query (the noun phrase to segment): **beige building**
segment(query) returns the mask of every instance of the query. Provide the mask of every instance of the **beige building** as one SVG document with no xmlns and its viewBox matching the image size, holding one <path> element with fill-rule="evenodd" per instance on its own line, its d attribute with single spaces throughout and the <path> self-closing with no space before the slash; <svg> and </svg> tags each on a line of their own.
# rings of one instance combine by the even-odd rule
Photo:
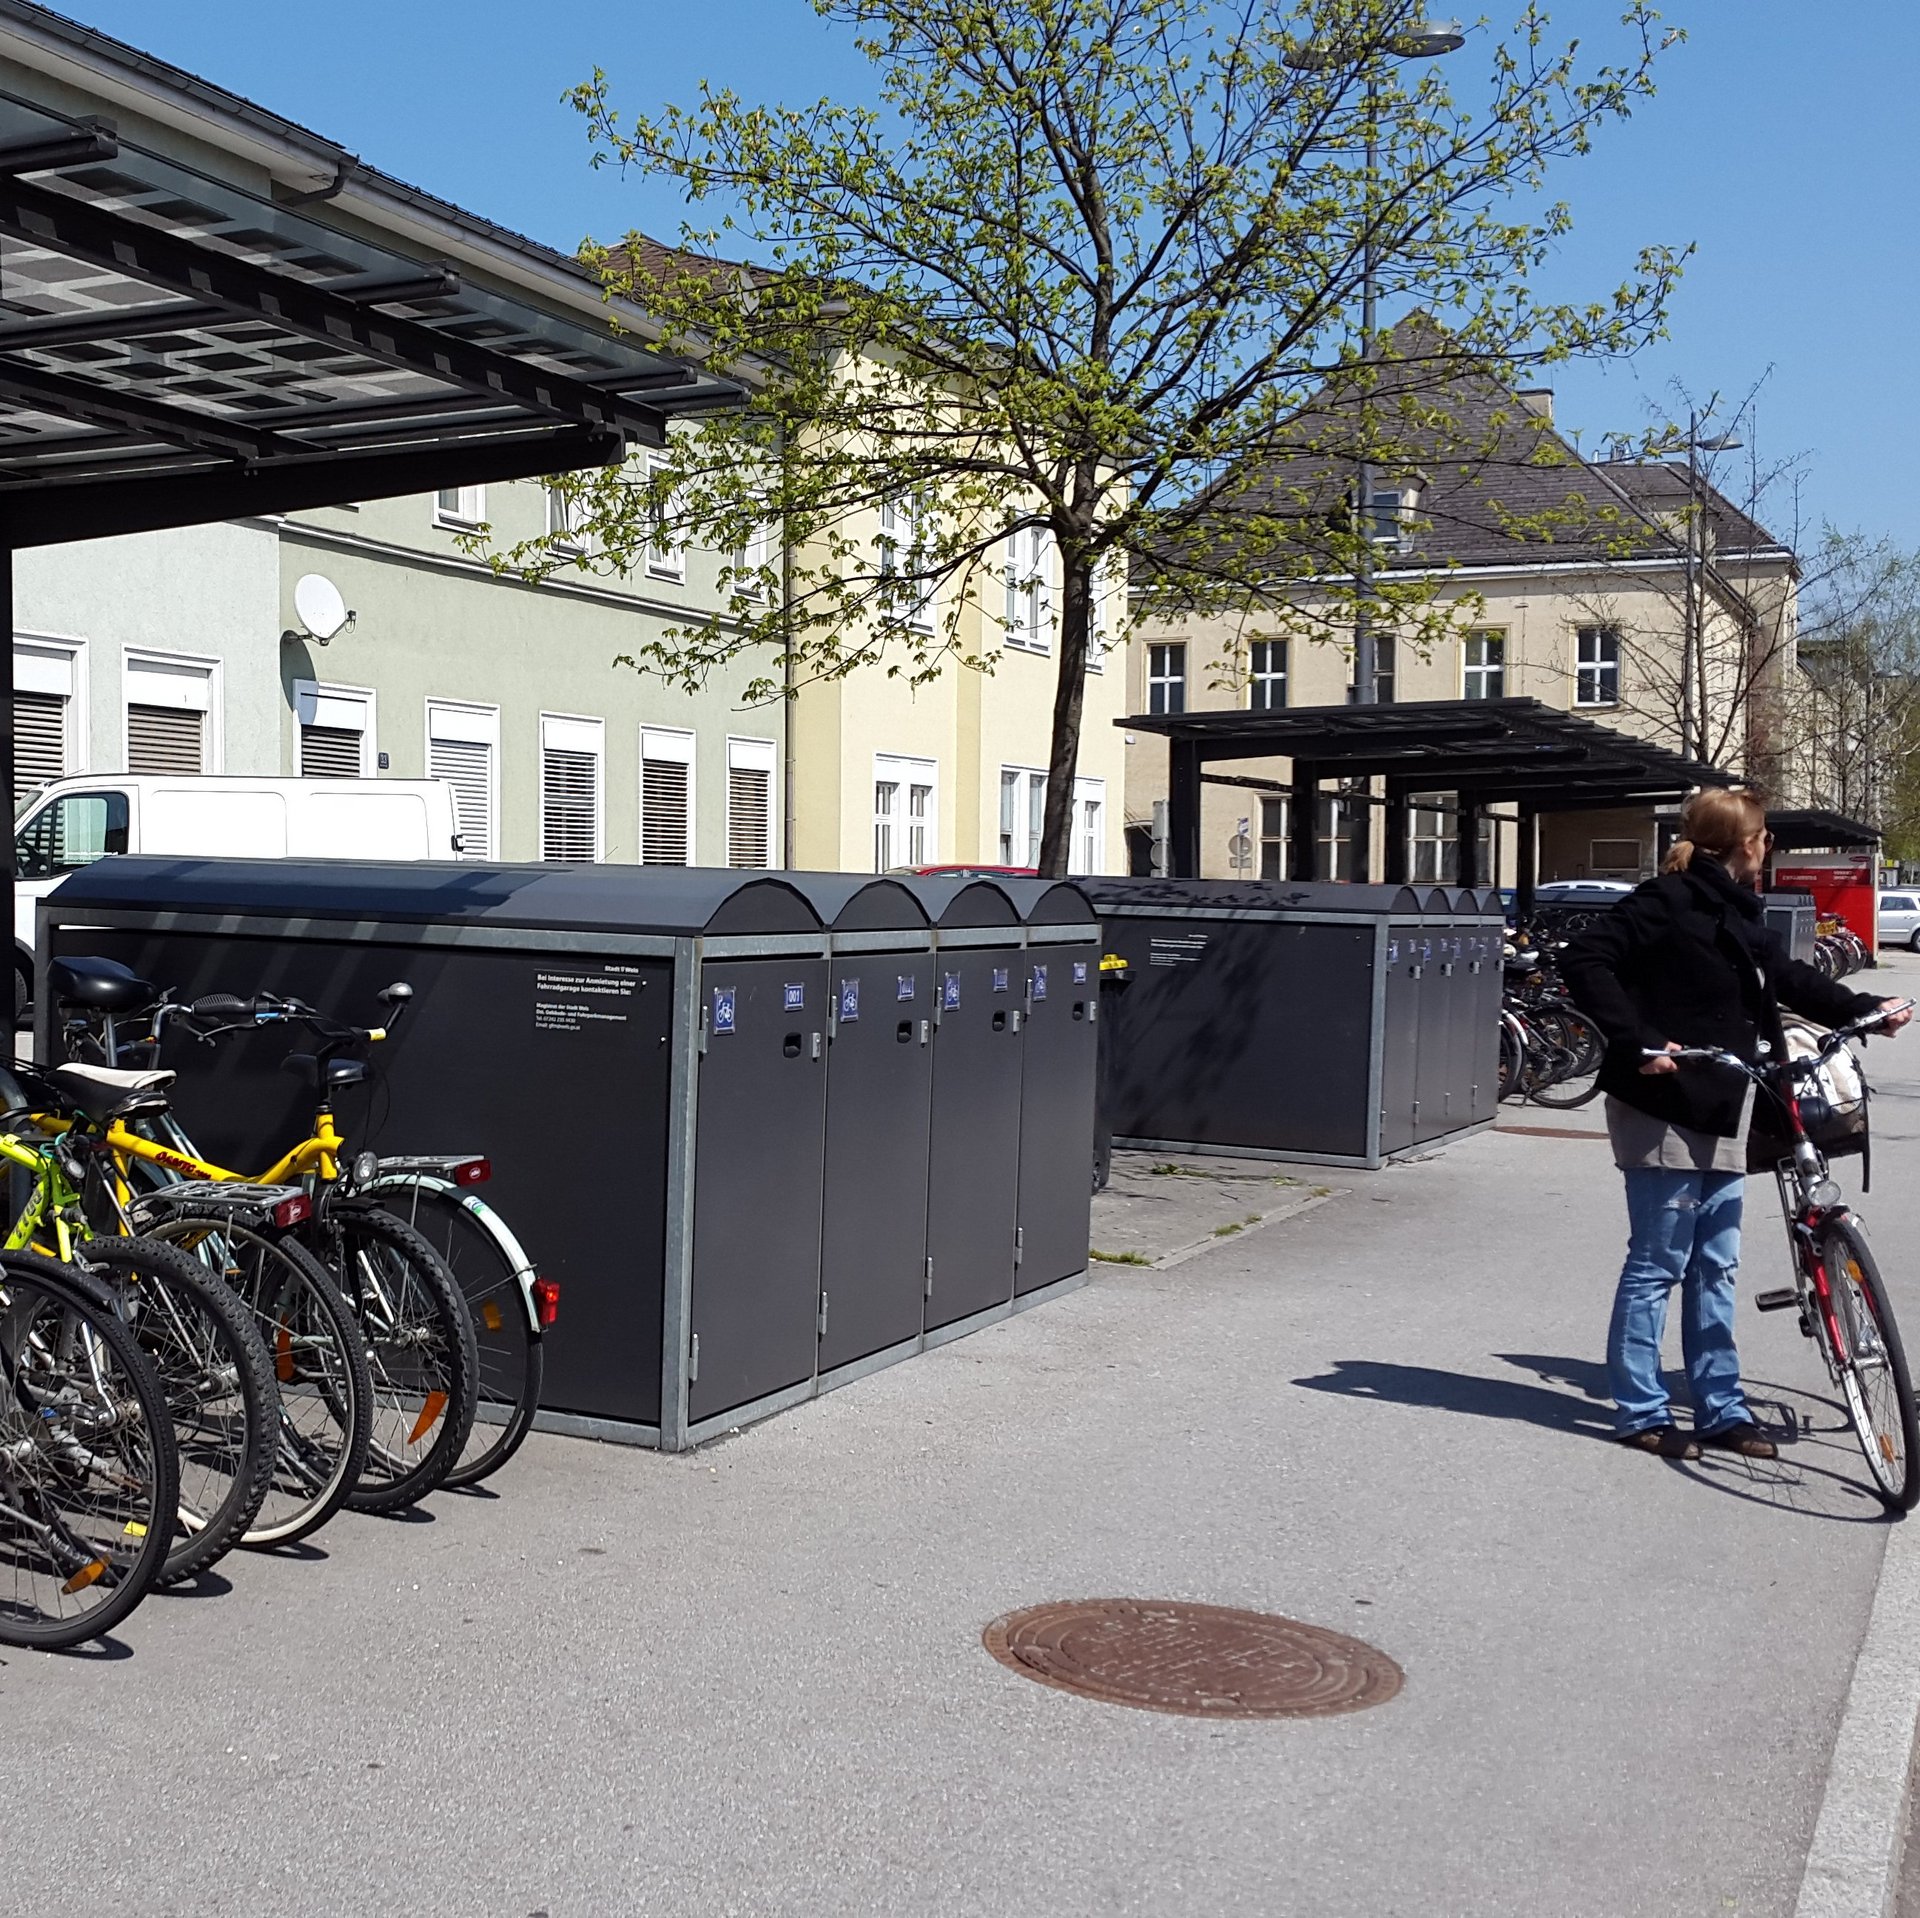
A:
<svg viewBox="0 0 1920 1918">
<path fill-rule="evenodd" d="M 1380 631 L 1377 697 L 1384 703 L 1525 697 L 1681 751 L 1689 709 L 1694 756 L 1781 788 L 1789 783 L 1782 738 L 1794 663 L 1794 555 L 1682 464 L 1586 462 L 1553 428 L 1551 393 L 1504 394 L 1489 384 L 1455 399 L 1466 430 L 1510 443 L 1509 458 L 1482 460 L 1470 478 L 1413 474 L 1377 485 L 1369 505 L 1379 571 L 1434 581 L 1448 630 L 1424 651 Z M 1127 653 L 1129 714 L 1338 706 L 1351 698 L 1354 650 L 1316 619 L 1222 614 L 1178 621 L 1154 616 L 1147 600 Z M 1202 875 L 1287 877 L 1290 764 L 1276 759 L 1212 765 L 1202 793 Z M 1640 879 L 1657 866 L 1660 826 L 1651 807 L 1615 812 L 1542 813 L 1539 878 Z M 1384 876 L 1386 819 L 1378 781 L 1360 790 L 1324 786 L 1319 801 L 1320 872 L 1341 879 Z M 1166 740 L 1142 729 L 1127 735 L 1126 827 L 1131 870 L 1154 870 L 1156 826 L 1169 790 Z M 1453 801 L 1439 793 L 1409 806 L 1405 872 L 1413 881 L 1444 882 L 1457 877 Z M 1480 822 L 1481 873 L 1513 881 L 1515 821 L 1496 807 Z M 1561 538 L 1519 537 L 1512 526 L 1543 509 L 1565 513 Z M 1311 588 L 1298 601 L 1311 614 Z"/>
</svg>

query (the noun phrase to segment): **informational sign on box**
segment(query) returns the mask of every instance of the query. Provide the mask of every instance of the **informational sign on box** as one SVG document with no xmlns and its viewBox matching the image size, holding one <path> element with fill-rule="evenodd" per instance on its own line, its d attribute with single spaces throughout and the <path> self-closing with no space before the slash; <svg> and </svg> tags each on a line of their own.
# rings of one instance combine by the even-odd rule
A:
<svg viewBox="0 0 1920 1918">
<path fill-rule="evenodd" d="M 1870 853 L 1796 854 L 1772 867 L 1771 890 L 1811 894 L 1820 915 L 1838 917 L 1868 945 L 1870 951 L 1877 949 L 1877 888 L 1874 860 Z"/>
</svg>

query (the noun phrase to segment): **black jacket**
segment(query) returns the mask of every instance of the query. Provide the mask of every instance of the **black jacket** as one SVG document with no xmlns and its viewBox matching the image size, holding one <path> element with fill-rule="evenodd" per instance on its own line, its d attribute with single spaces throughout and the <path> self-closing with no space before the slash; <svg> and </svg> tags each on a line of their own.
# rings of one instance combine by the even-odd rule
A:
<svg viewBox="0 0 1920 1918">
<path fill-rule="evenodd" d="M 1747 1082 L 1730 1068 L 1692 1063 L 1671 1074 L 1643 1075 L 1644 1054 L 1669 1042 L 1726 1049 L 1749 1061 L 1783 1056 L 1780 1004 L 1829 1027 L 1847 1024 L 1876 1010 L 1879 1000 L 1843 989 L 1788 954 L 1782 937 L 1766 925 L 1761 896 L 1735 883 L 1719 863 L 1702 855 L 1685 873 L 1668 873 L 1647 881 L 1577 936 L 1563 957 L 1563 973 L 1572 999 L 1596 1022 L 1609 1043 L 1599 1079 L 1603 1090 L 1660 1119 L 1711 1135 L 1730 1138 L 1738 1132 Z"/>
</svg>

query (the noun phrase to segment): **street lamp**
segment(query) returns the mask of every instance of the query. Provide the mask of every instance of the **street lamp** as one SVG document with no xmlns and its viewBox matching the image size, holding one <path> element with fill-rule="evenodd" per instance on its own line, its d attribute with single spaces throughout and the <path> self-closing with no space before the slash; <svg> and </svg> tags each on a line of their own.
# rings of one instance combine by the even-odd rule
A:
<svg viewBox="0 0 1920 1918">
<path fill-rule="evenodd" d="M 1372 218 L 1377 155 L 1376 61 L 1382 56 L 1401 59 L 1433 58 L 1456 51 L 1466 39 L 1458 21 L 1416 21 L 1375 48 L 1358 55 L 1366 68 L 1365 204 L 1362 267 L 1362 362 L 1372 360 L 1377 308 L 1376 267 Z M 1357 477 L 1358 505 L 1357 522 L 1362 538 L 1356 566 L 1357 594 L 1354 627 L 1355 703 L 1377 703 L 1377 650 L 1369 613 L 1373 576 L 1372 465 L 1364 424 Z M 1286 53 L 1286 64 L 1297 71 L 1322 72 L 1355 64 L 1355 54 L 1342 48 L 1309 44 Z"/>
<path fill-rule="evenodd" d="M 1729 435 L 1701 438 L 1698 409 L 1690 411 L 1687 441 L 1688 470 L 1687 491 L 1688 504 L 1685 579 L 1685 621 L 1681 695 L 1682 754 L 1694 754 L 1695 707 L 1705 695 L 1704 604 L 1699 578 L 1705 559 L 1700 493 L 1699 454 L 1741 450 L 1743 442 Z M 1703 736 L 1698 743 L 1698 757 L 1705 761 L 1707 742 Z"/>
</svg>

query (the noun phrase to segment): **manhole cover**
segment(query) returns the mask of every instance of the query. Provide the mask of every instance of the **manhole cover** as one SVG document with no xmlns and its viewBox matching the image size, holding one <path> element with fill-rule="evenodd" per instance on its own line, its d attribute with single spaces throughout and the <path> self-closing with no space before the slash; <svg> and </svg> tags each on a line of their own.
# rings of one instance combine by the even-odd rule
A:
<svg viewBox="0 0 1920 1918">
<path fill-rule="evenodd" d="M 1185 1602 L 1105 1599 L 1039 1605 L 1005 1615 L 988 1625 L 982 1641 L 997 1660 L 1022 1675 L 1087 1697 L 1177 1714 L 1227 1718 L 1319 1716 L 1351 1711 L 1386 1702 L 1400 1691 L 1404 1673 L 1390 1657 L 1357 1639 L 1275 1615 Z"/>
</svg>

